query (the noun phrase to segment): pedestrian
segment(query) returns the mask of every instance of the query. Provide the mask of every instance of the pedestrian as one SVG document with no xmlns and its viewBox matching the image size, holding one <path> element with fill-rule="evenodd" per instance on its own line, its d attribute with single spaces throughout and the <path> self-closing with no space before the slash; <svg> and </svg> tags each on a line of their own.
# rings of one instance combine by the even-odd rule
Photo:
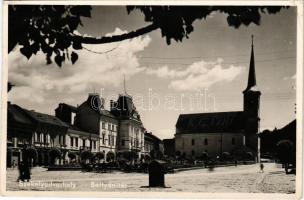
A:
<svg viewBox="0 0 304 200">
<path fill-rule="evenodd" d="M 18 166 L 19 172 L 19 176 L 17 181 L 22 181 L 23 183 L 24 179 L 24 163 L 22 160 L 19 164 L 19 168 Z"/>
<path fill-rule="evenodd" d="M 264 167 L 263 163 L 260 163 L 260 172 L 262 172 L 263 174 L 264 170 L 263 172 Z"/>
<path fill-rule="evenodd" d="M 14 160 L 13 159 L 12 165 L 13 171 L 15 169 L 16 165 L 16 161 Z"/>
<path fill-rule="evenodd" d="M 24 173 L 23 171 L 24 177 L 24 181 L 25 179 L 28 183 L 29 182 L 31 178 L 30 169 L 30 163 L 29 162 L 25 162 L 24 165 Z"/>
</svg>

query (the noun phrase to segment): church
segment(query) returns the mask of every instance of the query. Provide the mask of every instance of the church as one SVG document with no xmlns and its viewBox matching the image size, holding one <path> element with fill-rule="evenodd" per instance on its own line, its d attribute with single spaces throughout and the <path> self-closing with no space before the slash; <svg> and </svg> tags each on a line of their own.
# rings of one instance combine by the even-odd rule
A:
<svg viewBox="0 0 304 200">
<path fill-rule="evenodd" d="M 231 155 L 239 149 L 246 149 L 246 152 L 252 155 L 252 158 L 258 159 L 259 155 L 259 144 L 257 135 L 259 127 L 259 108 L 261 92 L 257 90 L 256 85 L 255 61 L 254 56 L 253 36 L 252 35 L 251 55 L 249 69 L 249 73 L 247 86 L 243 92 L 243 111 L 203 113 L 180 114 L 176 123 L 175 144 L 175 153 L 183 156 L 186 158 L 200 158 L 203 154 L 209 157 L 214 158 L 220 157 L 224 154 Z"/>
</svg>

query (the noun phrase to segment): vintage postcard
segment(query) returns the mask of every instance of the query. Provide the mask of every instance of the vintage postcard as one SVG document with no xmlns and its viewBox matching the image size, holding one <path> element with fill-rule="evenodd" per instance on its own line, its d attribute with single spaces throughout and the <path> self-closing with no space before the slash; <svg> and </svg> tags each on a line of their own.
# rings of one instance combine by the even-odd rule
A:
<svg viewBox="0 0 304 200">
<path fill-rule="evenodd" d="M 3 1 L 3 37 L 1 150 L 1 195 L 30 196 L 116 197 L 167 198 L 249 198 L 300 199 L 302 195 L 303 56 L 303 4 L 299 1 L 262 1 L 258 2 L 234 1 L 219 2 L 197 1 L 192 2 L 154 1 L 89 1 Z"/>
</svg>

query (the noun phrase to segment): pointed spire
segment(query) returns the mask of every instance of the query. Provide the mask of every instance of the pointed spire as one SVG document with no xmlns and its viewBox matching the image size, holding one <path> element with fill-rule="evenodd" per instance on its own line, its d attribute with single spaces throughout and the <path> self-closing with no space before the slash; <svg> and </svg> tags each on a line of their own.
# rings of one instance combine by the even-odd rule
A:
<svg viewBox="0 0 304 200">
<path fill-rule="evenodd" d="M 256 81 L 255 68 L 254 51 L 253 39 L 253 35 L 250 37 L 252 37 L 251 54 L 250 65 L 249 69 L 249 73 L 247 87 L 244 92 L 248 91 L 249 90 L 253 87 L 256 86 Z"/>
<path fill-rule="evenodd" d="M 123 76 L 124 80 L 123 78 L 124 83 L 123 81 L 124 87 L 124 94 L 127 95 L 126 89 L 125 78 L 125 73 Z"/>
</svg>

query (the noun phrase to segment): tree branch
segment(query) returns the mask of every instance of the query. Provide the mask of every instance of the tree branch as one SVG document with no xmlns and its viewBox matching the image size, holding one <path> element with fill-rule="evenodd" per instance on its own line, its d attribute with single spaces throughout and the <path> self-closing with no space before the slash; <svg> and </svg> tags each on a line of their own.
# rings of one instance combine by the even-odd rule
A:
<svg viewBox="0 0 304 200">
<path fill-rule="evenodd" d="M 145 34 L 153 31 L 159 28 L 160 27 L 154 24 L 151 24 L 147 26 L 124 34 L 111 36 L 107 37 L 96 38 L 94 37 L 86 37 L 75 35 L 71 35 L 72 42 L 73 41 L 77 41 L 78 43 L 87 44 L 100 44 L 116 42 L 128 39 L 131 39 Z"/>
</svg>

